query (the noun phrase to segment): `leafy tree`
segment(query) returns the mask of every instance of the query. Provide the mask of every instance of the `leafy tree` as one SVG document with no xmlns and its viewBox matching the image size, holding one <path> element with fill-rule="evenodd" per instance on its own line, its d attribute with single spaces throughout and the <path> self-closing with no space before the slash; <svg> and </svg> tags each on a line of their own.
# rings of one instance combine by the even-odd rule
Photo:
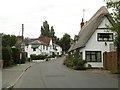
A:
<svg viewBox="0 0 120 90">
<path fill-rule="evenodd" d="M 51 34 L 51 37 L 54 38 L 55 36 L 55 34 L 53 26 L 51 26 L 51 32 L 50 30 Z"/>
<path fill-rule="evenodd" d="M 60 46 L 62 47 L 63 51 L 63 52 L 67 53 L 67 52 L 70 47 L 70 42 L 71 38 L 69 34 L 65 33 L 61 39 L 60 42 Z"/>
<path fill-rule="evenodd" d="M 47 21 L 45 21 L 44 23 L 43 21 L 43 26 L 41 26 L 41 33 L 40 37 L 48 37 L 52 38 L 53 42 L 54 43 L 55 43 L 61 46 L 64 52 L 67 52 L 70 47 L 70 39 L 71 41 L 70 35 L 66 34 L 65 33 L 61 39 L 56 36 L 55 37 L 55 32 L 53 27 L 52 25 L 50 29 L 49 30 L 49 25 Z"/>
<path fill-rule="evenodd" d="M 43 26 L 41 26 L 41 33 L 40 37 L 49 37 L 53 38 L 55 33 L 52 25 L 51 29 L 49 29 L 49 25 L 47 21 L 45 21 L 44 23 L 43 21 Z"/>
<path fill-rule="evenodd" d="M 12 51 L 10 47 L 2 47 L 2 59 L 4 63 L 3 62 L 3 67 L 7 67 L 13 64 L 12 55 Z"/>
<path fill-rule="evenodd" d="M 14 35 L 3 35 L 2 38 L 2 46 L 5 47 L 11 47 L 15 45 L 16 43 L 16 36 Z"/>
<path fill-rule="evenodd" d="M 18 64 L 20 60 L 20 49 L 18 48 L 12 48 L 12 58 L 14 62 L 14 64 Z"/>
<path fill-rule="evenodd" d="M 59 37 L 58 39 L 56 35 L 55 37 L 55 32 L 53 27 L 52 25 L 50 29 L 49 30 L 49 25 L 47 21 L 45 21 L 44 23 L 43 21 L 43 26 L 41 26 L 41 33 L 40 37 L 48 37 L 52 38 L 53 42 L 57 44 L 59 43 Z"/>
<path fill-rule="evenodd" d="M 60 37 L 59 39 L 56 35 L 55 37 L 54 35 L 53 42 L 59 45 L 61 45 L 60 42 Z"/>
<path fill-rule="evenodd" d="M 113 12 L 110 14 L 112 17 L 114 21 L 114 26 L 110 27 L 110 29 L 115 32 L 116 32 L 115 44 L 117 47 L 117 55 L 118 67 L 120 67 L 120 1 L 112 1 L 107 3 L 107 7 L 112 9 Z"/>
</svg>

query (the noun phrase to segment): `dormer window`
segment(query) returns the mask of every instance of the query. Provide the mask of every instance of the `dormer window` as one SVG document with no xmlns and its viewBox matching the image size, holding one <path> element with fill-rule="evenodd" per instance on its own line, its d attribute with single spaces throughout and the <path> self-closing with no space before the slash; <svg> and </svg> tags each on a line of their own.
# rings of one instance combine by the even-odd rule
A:
<svg viewBox="0 0 120 90">
<path fill-rule="evenodd" d="M 113 41 L 113 33 L 98 33 L 97 38 L 98 36 L 98 41 Z"/>
</svg>

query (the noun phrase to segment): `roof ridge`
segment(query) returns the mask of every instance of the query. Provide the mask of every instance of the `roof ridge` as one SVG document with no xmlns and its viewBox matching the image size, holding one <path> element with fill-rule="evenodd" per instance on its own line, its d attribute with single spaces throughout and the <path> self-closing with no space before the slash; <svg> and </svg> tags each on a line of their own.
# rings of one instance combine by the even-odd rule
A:
<svg viewBox="0 0 120 90">
<path fill-rule="evenodd" d="M 100 8 L 90 19 L 86 24 L 84 27 L 83 25 L 83 27 L 78 34 L 79 36 L 78 42 L 77 43 L 73 43 L 75 44 L 71 46 L 69 50 L 69 52 L 75 49 L 82 47 L 84 47 L 87 42 L 92 35 L 96 29 L 97 26 L 98 28 L 98 26 L 102 21 L 104 16 L 109 13 L 106 7 L 104 6 Z"/>
<path fill-rule="evenodd" d="M 109 13 L 106 7 L 104 6 L 103 6 L 98 10 L 97 11 L 91 18 L 90 18 L 86 24 L 87 25 L 84 25 L 82 29 L 79 31 L 78 35 L 78 37 L 81 31 L 82 30 L 90 23 L 96 18 L 102 14 L 106 14 Z"/>
</svg>

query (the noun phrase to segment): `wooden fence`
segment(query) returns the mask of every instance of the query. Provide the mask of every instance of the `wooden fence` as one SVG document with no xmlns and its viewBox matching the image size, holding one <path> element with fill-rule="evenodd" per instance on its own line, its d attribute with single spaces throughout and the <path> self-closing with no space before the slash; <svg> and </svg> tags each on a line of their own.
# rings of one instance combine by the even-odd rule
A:
<svg viewBox="0 0 120 90">
<path fill-rule="evenodd" d="M 3 66 L 3 60 L 0 60 L 0 70 L 2 70 Z"/>
<path fill-rule="evenodd" d="M 103 63 L 104 69 L 109 70 L 117 70 L 117 53 L 115 52 L 104 52 L 103 55 Z"/>
</svg>

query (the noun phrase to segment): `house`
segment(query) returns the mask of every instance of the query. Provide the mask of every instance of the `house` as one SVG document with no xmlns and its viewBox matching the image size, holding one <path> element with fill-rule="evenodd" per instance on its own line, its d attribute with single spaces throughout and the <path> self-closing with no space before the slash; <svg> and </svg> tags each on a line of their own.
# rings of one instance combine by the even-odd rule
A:
<svg viewBox="0 0 120 90">
<path fill-rule="evenodd" d="M 62 48 L 58 45 L 54 43 L 53 42 L 53 46 L 56 51 L 55 54 L 60 56 L 61 54 L 62 56 Z"/>
<path fill-rule="evenodd" d="M 30 41 L 29 44 L 25 46 L 25 52 L 29 53 L 28 54 L 28 57 L 29 59 L 31 54 L 40 55 L 38 54 L 45 55 L 50 55 L 48 56 L 59 53 L 60 55 L 61 53 L 61 51 L 57 49 L 54 48 L 54 45 L 51 38 L 45 37 L 39 37 L 41 38 L 31 39 L 31 43 Z"/>
<path fill-rule="evenodd" d="M 83 27 L 82 25 L 80 32 L 78 33 L 77 38 L 71 46 L 68 52 L 72 54 L 73 53 L 77 51 L 81 55 L 83 59 L 87 61 L 87 66 L 89 63 L 92 67 L 96 67 L 103 68 L 103 53 L 106 52 L 112 51 L 116 50 L 114 48 L 114 44 L 113 42 L 115 37 L 115 33 L 108 29 L 108 25 L 109 26 L 113 25 L 113 21 L 112 19 L 109 15 L 109 13 L 107 9 L 104 6 L 100 8 L 92 17 Z"/>
</svg>

